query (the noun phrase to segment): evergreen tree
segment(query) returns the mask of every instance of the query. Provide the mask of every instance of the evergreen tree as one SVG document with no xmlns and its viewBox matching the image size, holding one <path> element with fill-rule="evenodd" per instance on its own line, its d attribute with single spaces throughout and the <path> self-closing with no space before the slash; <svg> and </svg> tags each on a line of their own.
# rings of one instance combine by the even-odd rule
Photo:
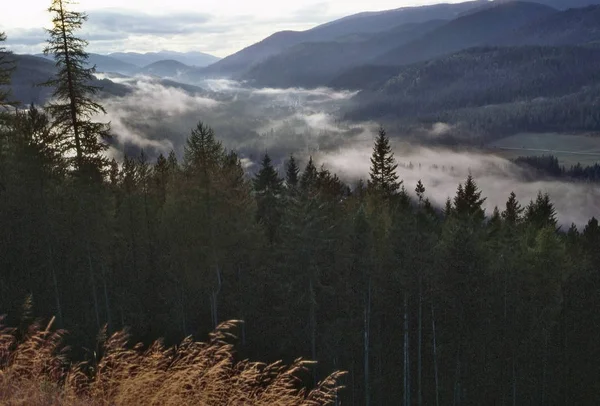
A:
<svg viewBox="0 0 600 406">
<path fill-rule="evenodd" d="M 300 174 L 299 168 L 293 155 L 289 155 L 291 156 L 286 164 L 286 185 L 289 189 L 293 189 L 297 187 L 299 182 L 299 172 Z"/>
<path fill-rule="evenodd" d="M 54 121 L 55 128 L 66 138 L 63 145 L 65 153 L 75 153 L 74 167 L 80 171 L 86 169 L 91 171 L 102 169 L 107 163 L 101 153 L 109 147 L 103 140 L 109 137 L 110 126 L 106 124 L 92 121 L 92 117 L 105 111 L 103 107 L 92 98 L 101 89 L 90 84 L 96 67 L 86 68 L 88 61 L 88 55 L 85 50 L 88 42 L 76 36 L 76 32 L 82 28 L 83 22 L 87 20 L 87 14 L 68 10 L 68 6 L 74 4 L 69 0 L 53 0 L 48 11 L 53 14 L 53 27 L 47 31 L 49 35 L 48 44 L 44 51 L 44 55 L 54 55 L 58 71 L 56 77 L 43 84 L 53 88 L 53 101 L 48 105 L 47 109 Z"/>
<path fill-rule="evenodd" d="M 397 165 L 385 129 L 381 127 L 375 142 L 371 159 L 370 178 L 368 182 L 369 188 L 375 192 L 381 194 L 385 197 L 391 197 L 397 193 L 402 183 L 396 173 Z"/>
<path fill-rule="evenodd" d="M 425 189 L 425 188 L 421 180 L 419 180 L 416 186 L 415 191 L 419 200 L 419 203 L 422 204 L 424 199 Z"/>
<path fill-rule="evenodd" d="M 0 109 L 9 105 L 8 100 L 10 95 L 10 91 L 11 75 L 14 69 L 14 64 L 11 59 L 11 53 L 7 51 L 3 44 L 6 40 L 6 36 L 4 32 L 0 32 Z"/>
<path fill-rule="evenodd" d="M 265 154 L 262 162 L 260 171 L 255 175 L 253 182 L 254 189 L 256 196 L 258 210 L 257 213 L 257 220 L 265 226 L 268 239 L 271 243 L 274 242 L 281 220 L 282 204 L 283 181 L 278 175 L 268 154 Z"/>
<path fill-rule="evenodd" d="M 596 268 L 596 270 L 600 270 L 600 226 L 598 221 L 594 216 L 587 224 L 584 229 L 582 235 L 582 242 L 583 248 L 588 255 L 592 266 Z"/>
<path fill-rule="evenodd" d="M 506 203 L 506 208 L 501 214 L 503 219 L 510 225 L 515 225 L 520 223 L 522 214 L 524 210 L 516 199 L 516 194 L 512 191 Z"/>
<path fill-rule="evenodd" d="M 525 218 L 527 223 L 537 228 L 553 227 L 557 227 L 557 220 L 556 209 L 551 201 L 548 193 L 537 192 L 538 194 L 535 201 L 531 201 L 525 211 Z"/>
<path fill-rule="evenodd" d="M 184 149 L 184 159 L 183 166 L 188 173 L 199 175 L 206 177 L 212 172 L 218 169 L 225 159 L 225 151 L 221 143 L 215 139 L 213 129 L 199 121 L 196 128 L 192 130 L 190 137 L 187 140 Z M 173 152 L 168 159 L 170 163 L 176 162 L 176 158 Z"/>
<path fill-rule="evenodd" d="M 316 167 L 311 156 L 304 170 L 300 179 L 300 187 L 303 193 L 309 194 L 313 192 L 317 185 L 318 176 L 318 172 Z"/>
<path fill-rule="evenodd" d="M 502 217 L 498 207 L 496 206 L 495 205 L 492 215 L 489 220 L 489 225 L 491 229 L 495 231 L 499 229 L 501 225 L 502 221 Z"/>
<path fill-rule="evenodd" d="M 481 197 L 481 192 L 479 189 L 472 176 L 469 174 L 464 185 L 460 184 L 458 188 L 457 193 L 454 199 L 454 207 L 455 213 L 459 216 L 464 216 L 481 221 L 486 217 L 482 206 L 486 199 Z"/>
<path fill-rule="evenodd" d="M 449 197 L 446 200 L 443 212 L 444 216 L 447 217 L 451 216 L 453 212 L 452 201 Z M 459 190 L 463 189 L 462 188 L 462 187 L 463 186 L 459 185 Z"/>
</svg>

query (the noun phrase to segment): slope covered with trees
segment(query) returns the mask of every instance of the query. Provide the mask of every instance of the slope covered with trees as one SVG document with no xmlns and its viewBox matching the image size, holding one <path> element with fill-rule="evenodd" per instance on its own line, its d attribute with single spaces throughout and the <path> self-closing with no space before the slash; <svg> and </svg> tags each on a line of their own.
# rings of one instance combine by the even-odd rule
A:
<svg viewBox="0 0 600 406">
<path fill-rule="evenodd" d="M 355 88 L 367 83 L 373 87 L 356 96 L 354 105 L 346 112 L 348 118 L 357 119 L 377 118 L 416 124 L 443 122 L 458 126 L 455 132 L 468 138 L 473 134 L 479 143 L 489 137 L 521 131 L 597 131 L 600 127 L 599 115 L 596 107 L 600 94 L 597 84 L 600 65 L 600 51 L 594 47 L 488 47 L 469 49 L 446 57 L 401 68 L 392 77 L 391 70 L 380 67 L 365 68 L 368 74 L 377 75 L 378 79 L 371 77 L 364 83 L 361 69 L 348 73 L 334 82 L 337 86 Z"/>
</svg>

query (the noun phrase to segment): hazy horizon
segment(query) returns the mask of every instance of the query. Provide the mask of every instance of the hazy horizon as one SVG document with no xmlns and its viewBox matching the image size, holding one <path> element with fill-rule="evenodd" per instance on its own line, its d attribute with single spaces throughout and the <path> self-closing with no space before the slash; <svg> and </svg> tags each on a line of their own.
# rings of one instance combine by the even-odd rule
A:
<svg viewBox="0 0 600 406">
<path fill-rule="evenodd" d="M 183 52 L 199 51 L 223 58 L 257 42 L 278 31 L 287 30 L 303 31 L 331 21 L 361 12 L 390 10 L 405 7 L 441 3 L 460 3 L 466 0 L 448 0 L 440 2 L 433 0 L 374 0 L 367 6 L 364 2 L 336 0 L 316 0 L 304 1 L 301 6 L 267 0 L 261 0 L 250 3 L 237 0 L 224 0 L 218 3 L 201 1 L 192 6 L 184 0 L 172 0 L 167 9 L 162 2 L 135 0 L 129 1 L 126 6 L 116 0 L 82 0 L 74 7 L 87 13 L 90 18 L 84 27 L 82 36 L 89 41 L 88 52 L 106 54 L 114 52 L 153 52 L 164 50 Z M 47 36 L 42 27 L 49 27 L 50 17 L 46 10 L 50 4 L 50 0 L 28 0 L 27 10 L 12 7 L 4 11 L 4 17 L 0 23 L 0 32 L 5 31 L 8 37 L 7 46 L 16 53 L 36 54 L 42 51 Z"/>
</svg>

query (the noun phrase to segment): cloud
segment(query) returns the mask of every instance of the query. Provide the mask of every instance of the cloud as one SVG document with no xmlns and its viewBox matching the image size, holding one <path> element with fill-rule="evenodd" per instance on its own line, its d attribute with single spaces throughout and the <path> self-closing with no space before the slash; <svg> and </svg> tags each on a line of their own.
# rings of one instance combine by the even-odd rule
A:
<svg viewBox="0 0 600 406">
<path fill-rule="evenodd" d="M 83 25 L 81 36 L 90 42 L 88 52 L 105 53 L 124 51 L 148 52 L 163 49 L 185 52 L 196 50 L 223 57 L 238 51 L 269 36 L 279 30 L 305 30 L 339 16 L 333 15 L 327 2 L 319 2 L 294 9 L 280 15 L 270 15 L 266 13 L 248 13 L 248 11 L 222 13 L 218 8 L 209 7 L 209 13 L 190 11 L 159 12 L 157 8 L 132 9 L 112 8 L 91 9 L 87 11 L 89 18 Z M 13 51 L 20 53 L 40 53 L 47 36 L 42 29 L 33 28 L 25 29 L 8 29 L 9 40 L 8 44 Z M 147 9 L 155 12 L 146 12 Z"/>
<path fill-rule="evenodd" d="M 191 12 L 187 13 L 172 13 L 158 14 L 154 15 L 141 12 L 136 12 L 132 10 L 98 10 L 90 13 L 86 29 L 93 32 L 120 32 L 127 36 L 137 34 L 146 34 L 163 36 L 164 35 L 178 35 L 202 32 L 203 31 L 214 32 L 214 26 L 207 24 L 214 18 L 208 14 Z"/>
<path fill-rule="evenodd" d="M 46 32 L 43 28 L 18 28 L 10 31 L 7 40 L 7 45 L 11 47 L 16 46 L 29 46 L 38 45 L 43 43 L 47 40 L 48 36 Z"/>
<path fill-rule="evenodd" d="M 174 87 L 165 86 L 155 79 L 147 77 L 139 77 L 132 79 L 119 79 L 115 81 L 130 88 L 131 92 L 121 97 L 111 97 L 101 101 L 108 114 L 98 117 L 102 121 L 111 123 L 112 132 L 116 139 L 116 143 L 122 147 L 133 146 L 147 151 L 151 155 L 161 153 L 167 153 L 171 150 L 176 148 L 178 140 L 171 131 L 154 133 L 151 129 L 161 129 L 161 123 L 177 122 L 181 117 L 193 112 L 202 113 L 210 110 L 219 105 L 218 101 Z"/>
<path fill-rule="evenodd" d="M 202 83 L 203 91 L 193 92 L 170 86 L 153 78 L 139 77 L 132 79 L 120 79 L 133 90 L 123 97 L 111 97 L 103 102 L 109 114 L 105 119 L 111 121 L 121 149 L 125 146 L 132 153 L 131 147 L 143 148 L 149 156 L 174 150 L 180 155 L 191 128 L 200 120 L 214 128 L 218 138 L 228 148 L 234 149 L 241 154 L 245 169 L 254 171 L 263 154 L 267 151 L 280 168 L 290 153 L 294 153 L 300 162 L 305 164 L 310 156 L 350 183 L 368 176 L 373 143 L 379 125 L 373 122 L 351 123 L 340 120 L 337 113 L 353 93 L 321 89 L 291 89 L 285 90 L 253 89 L 231 80 L 208 80 Z M 398 166 L 398 173 L 411 194 L 418 180 L 422 180 L 427 190 L 426 194 L 437 206 L 443 206 L 447 198 L 455 195 L 458 184 L 464 181 L 468 174 L 472 174 L 487 199 L 485 206 L 489 214 L 496 205 L 502 209 L 511 191 L 515 192 L 522 205 L 526 205 L 540 191 L 549 193 L 556 207 L 561 225 L 568 227 L 572 222 L 580 226 L 586 224 L 590 217 L 600 215 L 600 189 L 596 184 L 576 183 L 553 179 L 531 181 L 523 169 L 505 159 L 492 154 L 474 151 L 459 151 L 442 148 L 426 147 L 403 141 L 404 134 L 390 132 Z M 446 126 L 442 124 L 422 130 L 437 133 L 446 131 Z"/>
</svg>

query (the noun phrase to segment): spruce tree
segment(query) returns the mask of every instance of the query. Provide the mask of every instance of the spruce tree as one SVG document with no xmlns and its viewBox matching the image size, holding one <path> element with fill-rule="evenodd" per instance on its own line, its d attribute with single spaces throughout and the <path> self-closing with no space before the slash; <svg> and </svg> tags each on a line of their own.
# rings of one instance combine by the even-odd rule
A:
<svg viewBox="0 0 600 406">
<path fill-rule="evenodd" d="M 370 178 L 368 182 L 369 188 L 375 192 L 379 193 L 385 197 L 391 197 L 397 193 L 402 183 L 396 173 L 397 165 L 385 130 L 382 126 L 379 130 L 378 136 L 375 142 L 371 159 Z"/>
<path fill-rule="evenodd" d="M 419 200 L 420 205 L 423 201 L 425 192 L 425 188 L 421 180 L 419 180 L 416 186 L 415 191 Z"/>
<path fill-rule="evenodd" d="M 521 221 L 521 217 L 524 210 L 519 203 L 516 198 L 516 194 L 512 191 L 506 203 L 506 208 L 501 214 L 503 219 L 510 225 L 516 225 Z"/>
<path fill-rule="evenodd" d="M 4 32 L 0 32 L 0 110 L 5 107 L 9 106 L 8 99 L 10 95 L 10 91 L 11 75 L 14 69 L 14 64 L 11 58 L 11 53 L 7 51 L 3 44 L 6 40 L 6 36 Z"/>
<path fill-rule="evenodd" d="M 527 223 L 537 228 L 553 227 L 557 227 L 557 217 L 556 210 L 553 203 L 551 201 L 548 193 L 537 192 L 538 194 L 535 201 L 531 201 L 529 205 L 527 206 L 525 216 Z"/>
<path fill-rule="evenodd" d="M 318 172 L 311 155 L 300 179 L 300 187 L 303 193 L 307 193 L 312 192 L 316 187 L 317 182 L 318 178 Z"/>
<path fill-rule="evenodd" d="M 298 186 L 299 178 L 299 168 L 293 155 L 290 155 L 290 159 L 288 161 L 286 165 L 286 186 L 290 189 L 296 188 Z"/>
<path fill-rule="evenodd" d="M 278 175 L 268 154 L 265 154 L 262 162 L 260 171 L 254 176 L 253 184 L 257 202 L 257 220 L 264 225 L 266 229 L 267 237 L 271 243 L 274 242 L 281 220 L 282 204 L 283 181 Z"/>
<path fill-rule="evenodd" d="M 482 206 L 486 199 L 487 198 L 481 198 L 481 192 L 479 189 L 472 176 L 469 174 L 464 185 L 460 184 L 458 188 L 457 193 L 454 199 L 454 208 L 457 215 L 469 217 L 478 220 L 483 221 L 485 217 L 484 210 Z"/>
<path fill-rule="evenodd" d="M 52 4 L 48 10 L 52 15 L 52 28 L 47 30 L 49 37 L 47 45 L 44 51 L 44 55 L 53 55 L 56 62 L 57 76 L 42 85 L 54 88 L 52 100 L 47 109 L 54 121 L 54 125 L 64 138 L 63 147 L 67 155 L 74 153 L 75 157 L 74 167 L 80 171 L 85 168 L 93 170 L 102 168 L 108 163 L 102 154 L 108 147 L 104 140 L 110 137 L 110 128 L 108 124 L 96 122 L 92 120 L 95 115 L 105 112 L 104 108 L 93 98 L 101 88 L 91 85 L 95 71 L 95 67 L 87 68 L 88 58 L 85 48 L 88 44 L 85 40 L 77 37 L 76 33 L 87 19 L 87 14 L 68 10 L 68 6 L 74 4 L 69 0 L 53 0 Z"/>
<path fill-rule="evenodd" d="M 190 137 L 188 139 L 184 148 L 184 167 L 188 173 L 198 173 L 205 176 L 219 167 L 223 162 L 225 158 L 225 151 L 221 143 L 215 139 L 214 133 L 213 129 L 199 121 L 196 128 L 192 130 Z M 172 163 L 177 161 L 173 153 L 169 155 L 168 161 Z"/>
</svg>

